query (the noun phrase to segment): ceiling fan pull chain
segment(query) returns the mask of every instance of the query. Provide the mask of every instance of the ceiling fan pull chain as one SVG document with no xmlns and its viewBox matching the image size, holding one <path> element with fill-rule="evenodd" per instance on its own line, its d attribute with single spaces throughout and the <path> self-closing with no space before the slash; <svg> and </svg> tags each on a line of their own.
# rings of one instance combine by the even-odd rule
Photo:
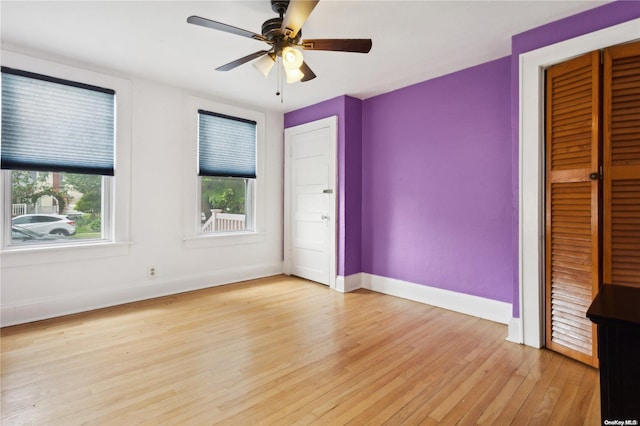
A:
<svg viewBox="0 0 640 426">
<path fill-rule="evenodd" d="M 276 96 L 279 96 L 280 98 L 281 103 L 283 103 L 283 93 L 284 87 L 283 83 L 284 75 L 282 70 L 282 66 L 281 62 L 282 58 L 279 56 L 277 57 L 276 58 L 276 66 L 277 70 L 276 75 L 277 85 Z"/>
</svg>

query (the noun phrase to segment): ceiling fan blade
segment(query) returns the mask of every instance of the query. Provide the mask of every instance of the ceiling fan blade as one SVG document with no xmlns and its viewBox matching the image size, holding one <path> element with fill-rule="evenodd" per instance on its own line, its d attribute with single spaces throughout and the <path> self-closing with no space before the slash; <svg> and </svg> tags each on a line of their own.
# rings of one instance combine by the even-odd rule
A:
<svg viewBox="0 0 640 426">
<path fill-rule="evenodd" d="M 319 1 L 320 0 L 291 0 L 289 4 L 281 26 L 282 33 L 287 37 L 291 39 L 295 38 L 301 28 Z"/>
<path fill-rule="evenodd" d="M 256 59 L 269 52 L 268 50 L 261 50 L 226 64 L 216 68 L 217 71 L 228 71 L 233 69 L 241 65 L 254 59 Z"/>
<path fill-rule="evenodd" d="M 337 51 L 363 53 L 367 53 L 371 50 L 372 44 L 372 39 L 305 39 L 301 44 L 304 50 L 314 50 Z"/>
<path fill-rule="evenodd" d="M 250 31 L 246 30 L 222 23 L 197 16 L 190 16 L 187 20 L 187 22 L 193 24 L 229 33 L 266 42 L 270 42 L 263 36 Z"/>
<path fill-rule="evenodd" d="M 316 79 L 316 75 L 305 62 L 303 62 L 299 69 L 304 75 L 302 79 L 299 81 L 304 82 L 314 79 L 315 77 Z"/>
</svg>

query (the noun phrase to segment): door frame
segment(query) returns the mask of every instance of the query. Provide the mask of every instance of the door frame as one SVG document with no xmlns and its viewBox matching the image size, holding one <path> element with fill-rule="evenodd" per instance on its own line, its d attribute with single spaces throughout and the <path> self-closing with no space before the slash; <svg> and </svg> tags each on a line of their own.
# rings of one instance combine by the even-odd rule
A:
<svg viewBox="0 0 640 426">
<path fill-rule="evenodd" d="M 284 249 L 283 271 L 284 275 L 291 275 L 292 254 L 291 229 L 292 222 L 291 217 L 291 165 L 292 133 L 305 133 L 328 127 L 331 137 L 329 143 L 330 156 L 334 163 L 330 165 L 329 186 L 334 191 L 329 199 L 329 211 L 332 217 L 328 220 L 330 241 L 329 266 L 329 287 L 336 290 L 337 268 L 337 225 L 338 221 L 337 206 L 337 193 L 338 189 L 337 180 L 337 168 L 338 164 L 337 151 L 338 127 L 338 117 L 334 115 L 326 118 L 284 129 L 284 225 L 283 229 Z"/>
<path fill-rule="evenodd" d="M 513 341 L 540 348 L 544 342 L 544 242 L 544 105 L 544 68 L 591 51 L 634 40 L 640 38 L 640 19 L 635 19 L 630 21 L 522 54 L 519 58 L 519 180 L 518 269 L 520 321 L 516 321 L 517 335 L 512 337 Z"/>
</svg>

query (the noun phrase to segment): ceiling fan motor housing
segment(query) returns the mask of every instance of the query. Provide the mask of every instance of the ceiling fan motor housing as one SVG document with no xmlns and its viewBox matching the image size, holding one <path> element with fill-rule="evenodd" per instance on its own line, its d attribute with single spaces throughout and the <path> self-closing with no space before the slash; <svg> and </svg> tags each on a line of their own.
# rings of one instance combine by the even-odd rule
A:
<svg viewBox="0 0 640 426">
<path fill-rule="evenodd" d="M 266 21 L 262 24 L 262 35 L 268 40 L 277 44 L 282 41 L 286 38 L 281 30 L 282 23 L 283 19 L 281 16 L 277 18 L 273 18 Z M 291 43 L 297 44 L 301 37 L 302 32 L 303 31 L 299 30 L 295 38 L 291 40 L 290 39 Z M 284 45 L 290 44 L 288 41 Z"/>
<path fill-rule="evenodd" d="M 262 35 L 266 37 L 270 41 L 275 41 L 278 36 L 282 36 L 281 27 L 282 22 L 283 18 L 273 18 L 266 21 L 262 24 Z"/>
</svg>

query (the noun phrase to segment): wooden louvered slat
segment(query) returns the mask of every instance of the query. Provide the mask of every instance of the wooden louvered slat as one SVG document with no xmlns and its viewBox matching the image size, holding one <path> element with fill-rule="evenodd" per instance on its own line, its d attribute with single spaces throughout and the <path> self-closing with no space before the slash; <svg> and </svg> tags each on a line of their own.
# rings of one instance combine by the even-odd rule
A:
<svg viewBox="0 0 640 426">
<path fill-rule="evenodd" d="M 618 180 L 612 182 L 611 191 L 611 221 L 610 225 L 611 239 L 611 282 L 640 287 L 640 179 L 635 180 Z"/>
<path fill-rule="evenodd" d="M 591 104 L 592 100 L 592 64 L 582 59 L 568 74 L 551 72 L 553 76 L 553 96 L 549 98 L 550 128 L 549 132 L 553 135 L 554 143 L 550 147 L 549 157 L 552 170 L 572 170 L 578 168 L 589 167 L 591 160 L 591 147 L 589 141 L 591 136 L 592 112 Z"/>
<path fill-rule="evenodd" d="M 603 207 L 604 211 L 603 236 L 603 275 L 605 283 L 610 283 L 640 287 L 640 41 L 606 49 L 604 57 L 603 106 L 603 119 L 606 124 L 603 136 L 604 163 Z"/>
<path fill-rule="evenodd" d="M 583 354 L 590 358 L 593 351 L 593 327 L 585 315 L 592 298 L 593 263 L 592 244 L 592 217 L 591 182 L 563 182 L 551 184 L 551 223 L 550 242 L 551 252 L 549 269 L 550 281 L 550 342 L 548 346 L 556 350 L 560 347 Z"/>
<path fill-rule="evenodd" d="M 595 327 L 586 317 L 586 312 L 597 290 L 599 265 L 598 244 L 598 182 L 589 179 L 589 174 L 598 170 L 599 106 L 599 54 L 595 52 L 547 69 L 546 156 L 546 282 L 545 286 L 546 346 L 554 350 L 591 365 L 597 365 Z"/>
</svg>

